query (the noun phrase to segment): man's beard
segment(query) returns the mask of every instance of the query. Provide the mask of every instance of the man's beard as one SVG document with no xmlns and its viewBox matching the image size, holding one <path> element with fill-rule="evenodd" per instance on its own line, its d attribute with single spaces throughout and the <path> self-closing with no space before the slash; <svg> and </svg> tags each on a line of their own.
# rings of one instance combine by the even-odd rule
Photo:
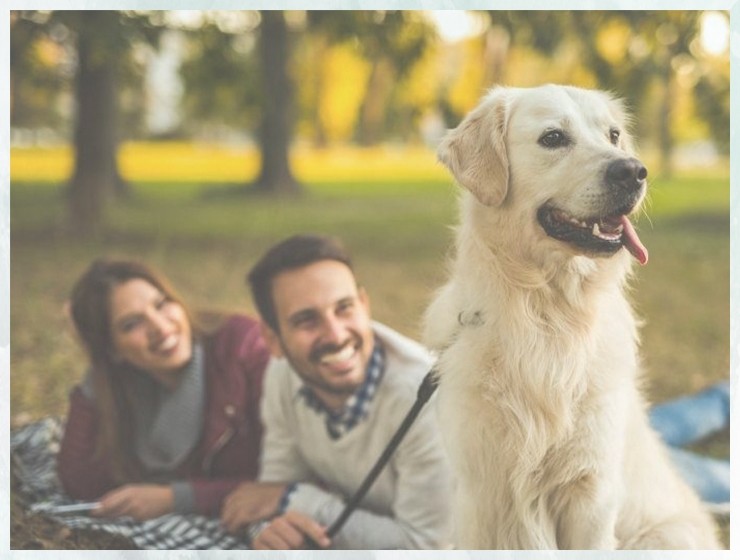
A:
<svg viewBox="0 0 740 560">
<path fill-rule="evenodd" d="M 317 389 L 336 396 L 344 396 L 348 397 L 354 394 L 358 389 L 362 382 L 352 386 L 344 386 L 338 387 L 329 383 L 319 376 L 314 377 L 305 373 L 299 368 L 298 361 L 294 359 L 291 353 L 281 341 L 282 352 L 292 368 L 302 380 L 306 386 L 313 389 Z M 324 355 L 336 353 L 348 345 L 352 346 L 359 352 L 363 346 L 363 339 L 358 335 L 353 334 L 348 341 L 341 345 L 329 344 L 325 344 L 314 349 L 309 353 L 308 362 L 318 369 L 322 367 L 321 360 Z"/>
</svg>

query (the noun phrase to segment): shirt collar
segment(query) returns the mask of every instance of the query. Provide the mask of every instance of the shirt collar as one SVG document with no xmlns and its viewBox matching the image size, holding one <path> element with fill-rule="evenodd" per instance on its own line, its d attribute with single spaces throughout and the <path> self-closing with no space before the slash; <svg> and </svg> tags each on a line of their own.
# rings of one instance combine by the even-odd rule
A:
<svg viewBox="0 0 740 560">
<path fill-rule="evenodd" d="M 367 416 L 372 401 L 377 391 L 385 370 L 385 353 L 382 345 L 376 336 L 375 344 L 367 366 L 365 380 L 357 390 L 347 401 L 344 407 L 338 411 L 333 411 L 326 407 L 323 403 L 308 386 L 304 385 L 299 389 L 298 393 L 308 407 L 325 416 L 327 432 L 332 439 L 338 439 L 349 431 Z"/>
</svg>

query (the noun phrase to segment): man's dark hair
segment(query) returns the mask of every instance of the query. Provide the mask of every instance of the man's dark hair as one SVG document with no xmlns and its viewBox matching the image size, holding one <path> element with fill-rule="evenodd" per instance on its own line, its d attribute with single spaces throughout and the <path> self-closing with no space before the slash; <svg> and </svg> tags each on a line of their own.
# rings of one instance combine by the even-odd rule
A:
<svg viewBox="0 0 740 560">
<path fill-rule="evenodd" d="M 253 300 L 262 319 L 275 333 L 279 333 L 279 326 L 272 293 L 272 283 L 274 278 L 283 272 L 303 267 L 313 263 L 325 260 L 331 260 L 343 263 L 353 272 L 353 267 L 349 256 L 339 240 L 331 237 L 316 235 L 303 234 L 293 236 L 281 242 L 269 249 L 253 267 L 246 277 L 251 289 Z"/>
</svg>

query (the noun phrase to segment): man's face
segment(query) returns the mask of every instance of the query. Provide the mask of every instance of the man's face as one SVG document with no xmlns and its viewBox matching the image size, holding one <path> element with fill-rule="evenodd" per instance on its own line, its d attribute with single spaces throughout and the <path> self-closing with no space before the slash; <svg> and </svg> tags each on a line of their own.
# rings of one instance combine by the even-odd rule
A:
<svg viewBox="0 0 740 560">
<path fill-rule="evenodd" d="M 368 298 L 364 290 L 358 288 L 352 272 L 346 265 L 337 261 L 322 260 L 297 269 L 282 272 L 273 279 L 272 294 L 280 332 L 276 333 L 263 324 L 265 337 L 273 354 L 279 357 L 284 356 L 303 380 L 329 408 L 340 409 L 348 397 L 354 393 L 365 380 L 367 364 L 373 350 L 373 334 L 371 328 Z"/>
</svg>

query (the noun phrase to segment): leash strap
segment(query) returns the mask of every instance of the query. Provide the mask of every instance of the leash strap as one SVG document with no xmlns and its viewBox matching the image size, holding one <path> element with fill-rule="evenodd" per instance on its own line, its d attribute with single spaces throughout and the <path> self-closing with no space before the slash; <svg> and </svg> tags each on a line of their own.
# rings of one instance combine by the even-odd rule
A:
<svg viewBox="0 0 740 560">
<path fill-rule="evenodd" d="M 387 446 L 373 467 L 368 473 L 362 484 L 345 506 L 344 510 L 327 530 L 327 536 L 332 539 L 340 530 L 366 494 L 401 442 L 423 407 L 435 391 L 438 385 L 436 371 L 433 367 L 426 375 L 419 387 L 416 400 Z"/>
</svg>

